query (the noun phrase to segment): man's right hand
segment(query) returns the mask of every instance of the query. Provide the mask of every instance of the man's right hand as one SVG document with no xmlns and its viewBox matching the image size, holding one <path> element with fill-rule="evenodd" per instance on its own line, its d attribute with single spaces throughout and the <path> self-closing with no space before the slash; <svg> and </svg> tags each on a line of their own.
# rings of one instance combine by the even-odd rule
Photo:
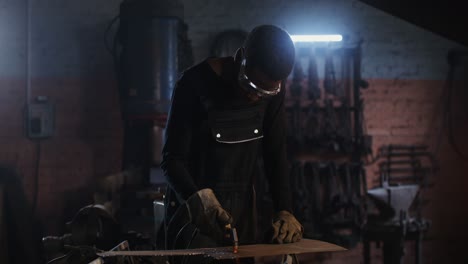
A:
<svg viewBox="0 0 468 264">
<path fill-rule="evenodd" d="M 198 227 L 201 232 L 207 235 L 211 234 L 214 235 L 217 240 L 222 239 L 225 233 L 225 226 L 233 223 L 232 216 L 225 210 L 222 207 L 214 193 L 211 189 L 206 188 L 198 191 L 187 199 L 187 203 L 192 223 Z"/>
</svg>

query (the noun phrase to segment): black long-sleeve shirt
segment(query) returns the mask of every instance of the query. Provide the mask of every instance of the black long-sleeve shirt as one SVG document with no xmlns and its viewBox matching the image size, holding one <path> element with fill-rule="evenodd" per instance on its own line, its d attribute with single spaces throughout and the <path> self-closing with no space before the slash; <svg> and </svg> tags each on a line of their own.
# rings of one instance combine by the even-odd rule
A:
<svg viewBox="0 0 468 264">
<path fill-rule="evenodd" d="M 224 196 L 223 190 L 228 186 L 240 189 L 252 184 L 259 169 L 264 169 L 276 211 L 285 210 L 291 211 L 291 194 L 286 156 L 286 135 L 284 105 L 285 93 L 284 89 L 277 95 L 271 98 L 253 102 L 243 96 L 239 96 L 238 87 L 224 80 L 214 72 L 208 62 L 205 61 L 185 71 L 174 90 L 171 109 L 166 127 L 162 166 L 171 189 L 176 193 L 179 199 L 184 200 L 200 189 L 207 188 L 213 188 L 217 196 Z M 257 161 L 260 153 L 263 157 L 264 166 L 259 168 Z M 227 199 L 220 198 L 223 207 L 230 207 L 222 202 Z M 242 142 L 235 144 L 231 142 Z"/>
</svg>

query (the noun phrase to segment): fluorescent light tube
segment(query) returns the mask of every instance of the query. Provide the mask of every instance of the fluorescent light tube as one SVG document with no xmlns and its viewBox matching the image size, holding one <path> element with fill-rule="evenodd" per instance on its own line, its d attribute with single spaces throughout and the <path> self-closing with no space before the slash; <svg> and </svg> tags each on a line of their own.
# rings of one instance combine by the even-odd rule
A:
<svg viewBox="0 0 468 264">
<path fill-rule="evenodd" d="M 334 34 L 336 35 L 291 35 L 293 42 L 338 42 L 343 40 L 342 35 Z"/>
</svg>

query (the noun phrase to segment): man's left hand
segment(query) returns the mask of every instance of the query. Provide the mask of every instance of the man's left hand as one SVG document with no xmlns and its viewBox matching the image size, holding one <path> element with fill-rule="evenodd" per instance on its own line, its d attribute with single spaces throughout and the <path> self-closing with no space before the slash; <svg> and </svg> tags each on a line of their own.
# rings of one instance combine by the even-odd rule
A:
<svg viewBox="0 0 468 264">
<path fill-rule="evenodd" d="M 292 243 L 300 241 L 303 235 L 304 230 L 303 227 L 292 214 L 287 211 L 279 211 L 273 219 L 272 224 L 273 233 L 272 242 L 281 244 L 284 243 Z"/>
</svg>

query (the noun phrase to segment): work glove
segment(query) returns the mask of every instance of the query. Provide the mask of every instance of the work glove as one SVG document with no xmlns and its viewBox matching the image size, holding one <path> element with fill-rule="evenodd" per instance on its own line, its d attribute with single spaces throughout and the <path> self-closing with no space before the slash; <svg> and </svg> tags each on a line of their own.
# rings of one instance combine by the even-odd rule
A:
<svg viewBox="0 0 468 264">
<path fill-rule="evenodd" d="M 292 214 L 287 211 L 280 211 L 273 217 L 272 224 L 272 230 L 273 236 L 272 234 L 271 242 L 280 244 L 285 243 L 292 243 L 300 241 L 303 235 L 304 230 L 303 227 Z"/>
<path fill-rule="evenodd" d="M 189 197 L 186 202 L 188 207 L 191 221 L 200 231 L 202 233 L 209 235 L 217 240 L 219 240 L 224 237 L 227 225 L 233 222 L 231 215 L 225 210 L 222 207 L 214 193 L 211 189 L 206 188 L 199 191 Z"/>
</svg>

